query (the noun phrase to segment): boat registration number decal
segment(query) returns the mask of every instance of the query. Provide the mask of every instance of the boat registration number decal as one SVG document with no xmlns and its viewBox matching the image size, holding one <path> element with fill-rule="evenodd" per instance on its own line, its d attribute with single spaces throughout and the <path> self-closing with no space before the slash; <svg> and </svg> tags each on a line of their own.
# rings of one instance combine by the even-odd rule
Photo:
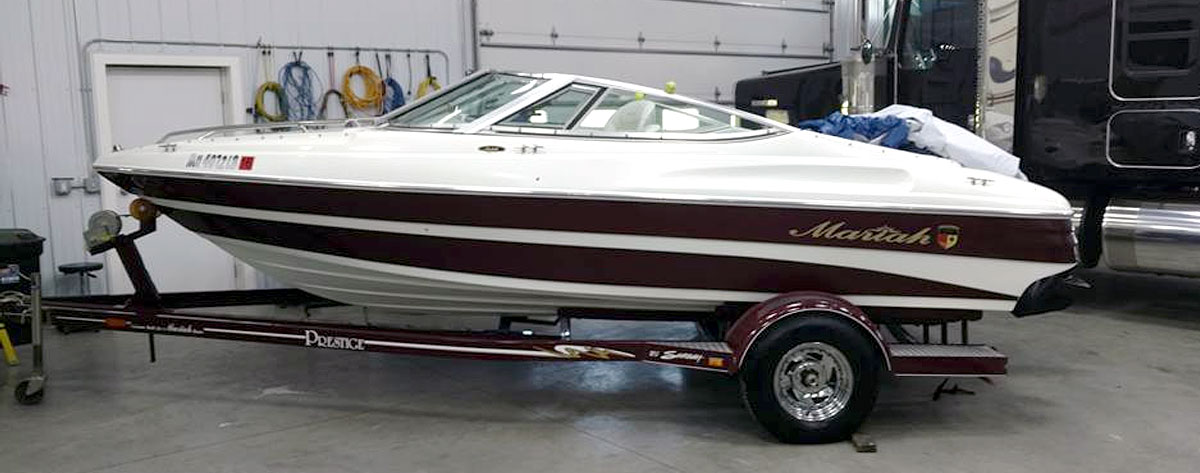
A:
<svg viewBox="0 0 1200 473">
<path fill-rule="evenodd" d="M 245 156 L 233 154 L 194 153 L 189 156 L 184 168 L 227 170 L 235 170 L 248 171 L 253 169 L 254 161 L 254 156 Z"/>
<path fill-rule="evenodd" d="M 860 242 L 902 245 L 927 246 L 934 242 L 943 249 L 949 250 L 959 243 L 960 227 L 953 225 L 938 225 L 934 227 L 926 227 L 915 230 L 904 230 L 885 225 L 863 229 L 847 228 L 847 222 L 828 220 L 807 229 L 793 228 L 788 231 L 789 235 L 799 238 L 858 241 Z"/>
</svg>

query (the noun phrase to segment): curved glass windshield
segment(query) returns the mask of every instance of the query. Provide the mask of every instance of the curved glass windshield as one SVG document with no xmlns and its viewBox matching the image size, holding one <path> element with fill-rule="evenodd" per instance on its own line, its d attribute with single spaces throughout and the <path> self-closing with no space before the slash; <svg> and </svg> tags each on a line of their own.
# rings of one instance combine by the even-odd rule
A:
<svg viewBox="0 0 1200 473">
<path fill-rule="evenodd" d="M 739 117 L 723 110 L 698 105 L 665 97 L 653 96 L 622 89 L 610 88 L 604 94 L 579 121 L 573 130 L 584 131 L 622 133 L 734 133 L 762 129 L 762 125 Z"/>
<path fill-rule="evenodd" d="M 390 125 L 405 127 L 454 129 L 469 123 L 519 98 L 525 93 L 544 82 L 544 79 L 510 74 L 493 73 L 478 77 L 424 103 L 418 104 L 390 120 Z"/>
</svg>

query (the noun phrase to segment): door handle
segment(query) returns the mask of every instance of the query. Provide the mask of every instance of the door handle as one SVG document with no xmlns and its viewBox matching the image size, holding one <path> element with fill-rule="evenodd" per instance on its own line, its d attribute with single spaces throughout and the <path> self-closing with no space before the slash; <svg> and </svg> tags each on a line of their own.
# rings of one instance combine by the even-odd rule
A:
<svg viewBox="0 0 1200 473">
<path fill-rule="evenodd" d="M 1187 130 L 1181 134 L 1180 145 L 1181 150 L 1188 154 L 1192 154 L 1196 153 L 1198 145 L 1197 130 Z"/>
</svg>

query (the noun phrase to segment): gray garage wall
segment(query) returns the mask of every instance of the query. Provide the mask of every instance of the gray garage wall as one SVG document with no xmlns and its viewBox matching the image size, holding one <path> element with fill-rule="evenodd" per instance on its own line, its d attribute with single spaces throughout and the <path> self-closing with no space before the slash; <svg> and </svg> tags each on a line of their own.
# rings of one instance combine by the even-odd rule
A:
<svg viewBox="0 0 1200 473">
<path fill-rule="evenodd" d="M 100 208 L 99 197 L 77 190 L 65 198 L 51 195 L 50 177 L 86 177 L 92 157 L 87 154 L 80 75 L 80 46 L 95 38 L 147 40 L 290 43 L 351 45 L 365 47 L 414 47 L 440 49 L 450 54 L 451 80 L 461 78 L 465 62 L 463 1 L 377 0 L 345 1 L 325 0 L 1 0 L 0 5 L 0 83 L 10 87 L 6 96 L 0 96 L 0 227 L 24 227 L 49 238 L 42 264 L 48 290 L 69 293 L 76 290 L 75 278 L 54 277 L 57 264 L 101 258 L 86 256 L 81 235 L 86 217 Z M 253 51 L 206 48 L 103 46 L 97 51 L 152 54 L 242 55 L 248 98 L 260 79 Z M 324 55 L 318 52 L 304 58 L 318 68 L 324 81 Z M 276 56 L 275 67 L 283 65 L 285 53 Z M 350 57 L 341 56 L 339 68 L 344 68 Z"/>
</svg>

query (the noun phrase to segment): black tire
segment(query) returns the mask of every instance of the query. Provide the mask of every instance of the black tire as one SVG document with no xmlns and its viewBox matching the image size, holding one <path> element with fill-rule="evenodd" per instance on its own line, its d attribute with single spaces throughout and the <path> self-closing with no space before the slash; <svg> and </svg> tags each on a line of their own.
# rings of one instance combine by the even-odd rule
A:
<svg viewBox="0 0 1200 473">
<path fill-rule="evenodd" d="M 786 443 L 826 443 L 844 440 L 856 432 L 873 408 L 878 391 L 882 356 L 876 344 L 862 329 L 842 316 L 832 314 L 815 316 L 799 315 L 778 322 L 756 340 L 750 349 L 740 371 L 740 378 L 744 402 L 758 422 L 777 439 Z M 853 376 L 849 398 L 841 409 L 827 418 L 819 420 L 803 420 L 790 412 L 776 394 L 775 383 L 776 368 L 790 350 L 808 342 L 819 342 L 835 349 L 844 357 Z"/>
<path fill-rule="evenodd" d="M 44 394 L 44 388 L 32 393 L 28 392 L 30 381 L 22 381 L 15 387 L 14 396 L 17 402 L 22 405 L 33 405 L 38 404 L 42 401 Z"/>
</svg>

